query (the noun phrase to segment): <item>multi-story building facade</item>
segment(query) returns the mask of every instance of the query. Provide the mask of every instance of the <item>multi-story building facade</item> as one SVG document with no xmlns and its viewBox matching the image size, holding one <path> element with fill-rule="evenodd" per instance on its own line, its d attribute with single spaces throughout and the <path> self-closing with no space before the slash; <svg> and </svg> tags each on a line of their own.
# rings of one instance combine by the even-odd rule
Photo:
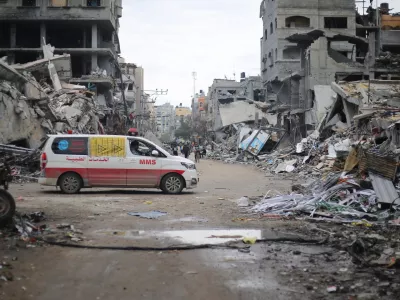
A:
<svg viewBox="0 0 400 300">
<path fill-rule="evenodd" d="M 118 35 L 119 19 L 122 15 L 122 0 L 1 0 L 0 5 L 0 56 L 7 56 L 8 64 L 21 64 L 35 61 L 44 58 L 42 46 L 46 44 L 53 46 L 55 54 L 70 54 L 70 72 L 57 71 L 63 74 L 59 77 L 70 83 L 85 85 L 95 93 L 98 106 L 102 111 L 100 118 L 101 123 L 108 128 L 120 127 L 114 123 L 121 119 L 114 115 L 116 110 L 114 98 L 114 79 L 117 75 L 118 65 L 118 54 L 120 50 Z"/>
<path fill-rule="evenodd" d="M 144 90 L 144 71 L 143 67 L 138 66 L 135 70 L 136 86 L 137 89 L 136 94 L 136 105 L 135 109 L 137 114 L 141 115 L 148 101 L 147 97 Z"/>
<path fill-rule="evenodd" d="M 110 63 L 110 59 L 116 62 L 116 55 L 120 50 L 117 33 L 119 26 L 119 19 L 122 15 L 122 0 L 2 0 L 0 4 L 0 18 L 2 25 L 0 31 L 0 56 L 7 56 L 9 64 L 24 63 L 37 60 L 42 54 L 42 46 L 45 41 L 55 47 L 55 53 L 70 53 L 71 57 L 73 76 L 78 77 L 89 74 L 99 68 L 106 71 L 108 75 L 113 75 L 115 71 L 115 63 Z"/>
<path fill-rule="evenodd" d="M 185 121 L 188 117 L 190 119 L 192 115 L 192 110 L 188 107 L 183 107 L 181 102 L 180 106 L 176 106 L 175 111 L 175 128 L 179 128 L 180 124 L 181 121 Z"/>
<path fill-rule="evenodd" d="M 283 0 L 262 0 L 260 10 L 260 16 L 263 21 L 263 36 L 261 40 L 261 70 L 263 84 L 266 90 L 267 100 L 271 105 L 270 112 L 277 112 L 277 126 L 283 126 L 298 139 L 307 135 L 307 130 L 311 130 L 317 121 L 316 110 L 322 111 L 328 106 L 332 104 L 330 85 L 336 78 L 344 78 L 350 74 L 363 74 L 364 64 L 357 62 L 357 57 L 365 54 L 365 45 L 358 45 L 366 42 L 356 37 L 356 8 L 354 0 L 333 0 L 329 1 L 309 0 L 305 1 Z M 299 128 L 300 133 L 294 133 L 293 128 Z"/>
<path fill-rule="evenodd" d="M 175 127 L 175 110 L 174 106 L 169 103 L 164 104 L 156 107 L 156 127 L 158 135 L 162 135 L 168 133 L 172 133 Z"/>
<path fill-rule="evenodd" d="M 269 111 L 277 113 L 277 126 L 283 126 L 293 137 L 292 142 L 296 142 L 315 129 L 315 125 L 324 117 L 327 108 L 334 105 L 336 97 L 331 88 L 332 83 L 344 80 L 349 81 L 368 79 L 381 79 L 398 78 L 399 73 L 395 72 L 388 59 L 385 63 L 377 59 L 381 51 L 390 51 L 394 53 L 399 53 L 399 33 L 388 24 L 395 24 L 396 17 L 389 14 L 390 10 L 388 3 L 382 3 L 379 8 L 368 7 L 368 15 L 357 12 L 354 0 L 335 0 L 327 1 L 309 0 L 305 1 L 283 0 L 262 0 L 260 14 L 263 21 L 264 36 L 261 41 L 261 67 L 263 83 L 267 91 L 267 99 L 271 106 Z M 350 126 L 352 121 L 351 117 L 355 112 L 355 108 L 349 104 L 344 107 L 344 121 Z"/>
<path fill-rule="evenodd" d="M 207 108 L 206 96 L 203 90 L 200 90 L 192 99 L 192 106 L 191 104 L 192 112 L 192 120 L 193 122 L 201 120 L 205 120 Z"/>
<path fill-rule="evenodd" d="M 262 0 L 260 10 L 260 16 L 263 22 L 263 36 L 261 39 L 261 67 L 263 83 L 266 85 L 271 82 L 284 79 L 301 70 L 300 61 L 300 50 L 296 43 L 287 40 L 288 37 L 294 34 L 306 33 L 312 30 L 330 30 L 336 33 L 351 34 L 355 35 L 356 27 L 356 23 L 355 4 L 354 0 L 332 0 L 328 1 L 312 0 L 301 1 L 291 0 Z"/>
<path fill-rule="evenodd" d="M 125 59 L 119 56 L 119 64 L 120 70 L 122 74 L 123 85 L 122 86 L 118 77 L 118 81 L 120 85 L 120 89 L 124 88 L 124 93 L 125 99 L 127 103 L 128 111 L 130 113 L 134 113 L 136 106 L 137 89 L 138 89 L 135 75 L 137 67 L 136 64 L 130 63 L 126 63 Z"/>
</svg>

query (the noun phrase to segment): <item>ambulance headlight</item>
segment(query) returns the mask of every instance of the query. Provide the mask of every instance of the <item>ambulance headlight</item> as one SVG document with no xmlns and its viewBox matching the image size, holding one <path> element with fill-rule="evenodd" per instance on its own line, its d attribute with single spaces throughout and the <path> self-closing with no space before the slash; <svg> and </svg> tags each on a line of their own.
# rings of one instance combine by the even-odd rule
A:
<svg viewBox="0 0 400 300">
<path fill-rule="evenodd" d="M 180 163 L 188 169 L 191 170 L 197 169 L 196 168 L 195 164 L 191 164 L 183 162 Z"/>
</svg>

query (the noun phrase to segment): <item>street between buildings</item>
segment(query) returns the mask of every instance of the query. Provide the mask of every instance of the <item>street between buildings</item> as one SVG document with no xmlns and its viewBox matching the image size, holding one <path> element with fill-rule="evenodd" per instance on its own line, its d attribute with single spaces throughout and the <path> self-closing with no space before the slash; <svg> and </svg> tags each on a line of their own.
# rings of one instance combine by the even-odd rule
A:
<svg viewBox="0 0 400 300">
<path fill-rule="evenodd" d="M 250 214 L 247 209 L 238 207 L 238 199 L 246 195 L 251 202 L 269 191 L 288 193 L 293 182 L 290 178 L 265 175 L 250 165 L 226 164 L 217 161 L 203 160 L 197 165 L 200 173 L 200 185 L 195 191 L 172 196 L 156 191 L 101 189 L 87 189 L 76 195 L 63 195 L 53 188 L 43 188 L 36 184 L 13 184 L 11 192 L 18 197 L 18 209 L 22 214 L 42 210 L 47 218 L 37 224 L 48 226 L 35 243 L 5 238 L 0 251 L 3 262 L 3 271 L 7 267 L 13 279 L 0 284 L 0 298 L 10 300 L 41 299 L 203 299 L 342 299 L 345 295 L 358 294 L 365 290 L 377 292 L 375 287 L 368 286 L 371 279 L 351 261 L 351 256 L 331 243 L 320 243 L 328 236 L 316 224 Z M 190 246 L 209 244 L 223 244 L 231 241 L 230 247 L 190 250 L 151 250 L 147 251 L 121 250 L 131 246 L 159 248 Z M 61 241 L 71 245 L 120 248 L 120 250 L 84 249 L 49 245 L 39 240 L 44 239 L 51 241 Z M 147 219 L 129 215 L 130 212 L 143 212 L 158 211 L 167 213 L 157 219 Z M 241 240 L 255 238 L 261 242 L 246 247 Z M 332 286 L 338 290 L 331 295 L 327 289 Z M 79 237 L 78 242 L 73 242 L 71 236 Z M 329 231 L 335 231 L 335 226 L 330 224 Z M 349 230 L 342 227 L 337 232 Z"/>
</svg>

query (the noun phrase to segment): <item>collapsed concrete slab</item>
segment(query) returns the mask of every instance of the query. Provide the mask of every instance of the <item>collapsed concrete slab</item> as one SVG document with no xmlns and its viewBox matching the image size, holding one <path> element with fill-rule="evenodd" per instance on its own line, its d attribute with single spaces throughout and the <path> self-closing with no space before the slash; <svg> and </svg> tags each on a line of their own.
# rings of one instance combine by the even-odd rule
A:
<svg viewBox="0 0 400 300">
<path fill-rule="evenodd" d="M 0 60 L 0 80 L 4 80 L 20 84 L 24 84 L 28 81 L 26 77 L 17 72 L 16 70 Z"/>
<path fill-rule="evenodd" d="M 48 65 L 49 59 L 40 59 L 35 61 L 30 62 L 23 64 L 17 64 L 10 66 L 19 72 L 29 72 L 38 76 L 48 76 Z M 65 54 L 63 55 L 56 55 L 50 58 L 50 62 L 53 63 L 60 79 L 61 80 L 66 80 L 72 78 L 71 58 L 69 54 Z"/>
<path fill-rule="evenodd" d="M 234 124 L 248 122 L 255 122 L 263 118 L 267 118 L 267 114 L 262 111 L 261 109 L 256 106 L 254 102 L 250 103 L 246 101 L 239 101 L 219 106 L 220 115 L 222 120 L 222 127 L 228 126 Z"/>
</svg>

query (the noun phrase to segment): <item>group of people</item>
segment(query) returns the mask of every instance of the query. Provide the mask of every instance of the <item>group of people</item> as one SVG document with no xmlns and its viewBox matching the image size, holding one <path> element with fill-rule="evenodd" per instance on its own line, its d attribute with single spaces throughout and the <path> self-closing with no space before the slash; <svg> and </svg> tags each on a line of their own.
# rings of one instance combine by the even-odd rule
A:
<svg viewBox="0 0 400 300">
<path fill-rule="evenodd" d="M 206 148 L 200 145 L 193 143 L 192 145 L 187 142 L 185 144 L 181 145 L 179 145 L 175 143 L 171 145 L 172 147 L 173 154 L 174 156 L 178 156 L 179 155 L 179 151 L 186 157 L 184 158 L 188 158 L 191 153 L 194 152 L 196 161 L 197 162 L 206 155 Z"/>
</svg>

